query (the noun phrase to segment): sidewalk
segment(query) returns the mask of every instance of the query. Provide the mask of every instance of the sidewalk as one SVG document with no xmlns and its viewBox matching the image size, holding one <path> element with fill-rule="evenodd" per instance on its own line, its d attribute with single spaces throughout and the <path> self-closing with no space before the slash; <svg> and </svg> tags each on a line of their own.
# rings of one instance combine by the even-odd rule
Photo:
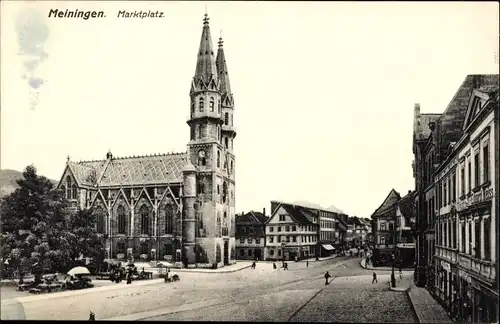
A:
<svg viewBox="0 0 500 324">
<path fill-rule="evenodd" d="M 453 323 L 453 322 L 442 307 L 429 293 L 425 288 L 421 288 L 416 286 L 413 281 L 413 276 L 405 275 L 402 280 L 398 278 L 396 280 L 396 287 L 390 289 L 394 291 L 406 292 L 411 302 L 414 311 L 420 323 Z"/>
<path fill-rule="evenodd" d="M 178 273 L 184 272 L 207 273 L 230 273 L 242 270 L 248 268 L 252 265 L 252 261 L 239 261 L 236 263 L 231 265 L 227 265 L 223 267 L 215 269 L 201 268 L 169 268 L 173 272 L 180 272 Z M 143 268 L 147 271 L 150 271 L 154 273 L 158 273 L 158 268 L 152 266 L 148 263 L 135 263 L 135 266 L 139 269 Z"/>
<path fill-rule="evenodd" d="M 360 261 L 360 266 L 365 269 L 370 270 L 376 270 L 387 271 L 391 271 L 392 269 L 392 267 L 374 267 L 370 265 L 366 265 L 366 258 L 362 258 Z M 411 268 L 402 268 L 403 271 L 412 271 L 415 269 Z M 396 272 L 399 271 L 399 268 L 395 267 L 394 269 Z"/>
</svg>

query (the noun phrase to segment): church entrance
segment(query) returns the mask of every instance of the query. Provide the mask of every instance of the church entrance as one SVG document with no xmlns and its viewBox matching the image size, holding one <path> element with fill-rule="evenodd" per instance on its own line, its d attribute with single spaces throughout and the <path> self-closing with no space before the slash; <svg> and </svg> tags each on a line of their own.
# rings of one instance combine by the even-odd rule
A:
<svg viewBox="0 0 500 324">
<path fill-rule="evenodd" d="M 229 241 L 225 240 L 224 243 L 223 255 L 223 259 L 224 265 L 228 265 L 229 263 Z"/>
</svg>

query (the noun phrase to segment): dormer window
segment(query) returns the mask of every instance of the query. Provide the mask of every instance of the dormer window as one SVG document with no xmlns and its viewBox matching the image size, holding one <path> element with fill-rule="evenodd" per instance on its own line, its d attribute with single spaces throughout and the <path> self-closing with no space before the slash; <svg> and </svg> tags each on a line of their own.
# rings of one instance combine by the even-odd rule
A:
<svg viewBox="0 0 500 324">
<path fill-rule="evenodd" d="M 199 100 L 199 112 L 203 112 L 204 110 L 204 99 L 202 96 Z"/>
<path fill-rule="evenodd" d="M 213 112 L 214 112 L 214 99 L 212 96 L 210 99 L 210 111 Z"/>
</svg>

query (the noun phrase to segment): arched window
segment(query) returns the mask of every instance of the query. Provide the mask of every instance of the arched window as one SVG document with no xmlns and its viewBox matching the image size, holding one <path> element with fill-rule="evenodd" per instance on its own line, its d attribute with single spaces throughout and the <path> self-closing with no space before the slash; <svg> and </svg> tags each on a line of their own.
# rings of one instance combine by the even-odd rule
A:
<svg viewBox="0 0 500 324">
<path fill-rule="evenodd" d="M 71 195 L 72 181 L 70 176 L 68 175 L 66 178 L 66 184 L 67 182 L 66 189 L 66 198 L 68 199 L 72 199 Z"/>
<path fill-rule="evenodd" d="M 217 167 L 220 168 L 220 151 L 217 151 Z"/>
<path fill-rule="evenodd" d="M 224 215 L 224 219 L 227 219 L 227 213 L 225 210 L 223 214 Z"/>
<path fill-rule="evenodd" d="M 223 186 L 222 199 L 223 203 L 226 203 L 227 195 L 227 183 L 225 182 L 224 181 Z"/>
<path fill-rule="evenodd" d="M 219 140 L 222 141 L 222 134 L 220 126 L 219 129 Z"/>
<path fill-rule="evenodd" d="M 221 103 L 219 99 L 218 102 L 218 113 L 221 113 Z"/>
<path fill-rule="evenodd" d="M 140 209 L 141 223 L 141 234 L 149 235 L 149 211 L 147 206 L 146 205 L 142 205 Z"/>
<path fill-rule="evenodd" d="M 117 209 L 118 219 L 118 233 L 121 234 L 125 234 L 126 232 L 126 219 L 125 210 L 124 206 L 120 205 Z"/>
<path fill-rule="evenodd" d="M 210 99 L 210 111 L 213 112 L 214 112 L 214 99 L 212 96 Z"/>
<path fill-rule="evenodd" d="M 229 115 L 227 111 L 225 114 L 224 120 L 224 124 L 227 125 L 228 125 L 229 121 Z"/>
<path fill-rule="evenodd" d="M 233 170 L 233 162 L 231 159 L 230 166 L 230 171 L 232 174 Z"/>
<path fill-rule="evenodd" d="M 199 111 L 202 112 L 204 111 L 204 99 L 202 96 L 199 100 Z"/>
<path fill-rule="evenodd" d="M 72 199 L 77 199 L 77 188 L 76 184 L 73 184 L 72 187 Z"/>
<path fill-rule="evenodd" d="M 229 143 L 229 141 L 227 137 L 225 137 L 224 140 L 225 144 L 225 148 L 228 149 Z"/>
<path fill-rule="evenodd" d="M 201 139 L 203 138 L 203 125 L 199 125 L 199 131 L 198 138 Z"/>
<path fill-rule="evenodd" d="M 100 206 L 98 208 L 97 206 L 96 212 L 95 210 L 97 221 L 97 233 L 101 233 L 101 234 L 105 232 L 105 213 L 104 209 Z"/>
<path fill-rule="evenodd" d="M 65 198 L 66 196 L 66 187 L 63 185 L 61 185 L 60 189 L 64 196 Z"/>
<path fill-rule="evenodd" d="M 173 234 L 174 216 L 174 210 L 172 205 L 171 204 L 167 204 L 166 206 L 165 213 L 165 234 Z"/>
<path fill-rule="evenodd" d="M 195 140 L 195 129 L 196 128 L 192 127 L 190 129 L 190 140 Z"/>
</svg>

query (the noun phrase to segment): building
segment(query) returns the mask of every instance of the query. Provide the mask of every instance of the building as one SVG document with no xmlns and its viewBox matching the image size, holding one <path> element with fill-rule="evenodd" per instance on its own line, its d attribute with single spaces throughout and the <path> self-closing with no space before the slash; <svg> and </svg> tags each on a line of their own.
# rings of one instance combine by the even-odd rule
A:
<svg viewBox="0 0 500 324">
<path fill-rule="evenodd" d="M 495 226 L 497 219 L 495 204 L 496 194 L 494 188 L 499 188 L 494 175 L 499 166 L 493 149 L 497 140 L 495 136 L 495 110 L 499 110 L 499 84 L 492 86 L 480 86 L 474 89 L 465 108 L 466 113 L 461 129 L 463 133 L 456 143 L 452 143 L 434 174 L 437 201 L 436 228 L 435 270 L 434 293 L 443 306 L 453 312 L 458 311 L 463 319 L 475 323 L 485 323 L 498 322 L 498 291 L 496 270 L 498 262 L 496 257 L 498 228 Z"/>
<path fill-rule="evenodd" d="M 349 217 L 347 221 L 346 242 L 347 247 L 350 248 L 354 247 L 363 248 L 367 245 L 368 236 L 371 231 L 371 227 L 370 222 L 368 222 L 363 219 L 356 216 L 352 216 L 354 217 Z"/>
<path fill-rule="evenodd" d="M 236 134 L 233 123 L 234 111 L 234 101 L 230 86 L 222 39 L 219 40 L 217 54 L 212 44 L 208 16 L 205 14 L 194 76 L 190 86 L 190 116 L 188 121 L 190 136 L 186 153 L 178 153 L 133 157 L 115 157 L 109 152 L 104 160 L 77 162 L 68 161 L 58 186 L 66 192 L 73 208 L 94 208 L 98 217 L 97 228 L 106 241 L 108 257 L 119 259 L 129 258 L 154 259 L 166 259 L 188 267 L 206 267 L 221 266 L 235 262 L 235 159 L 233 144 Z"/>
<path fill-rule="evenodd" d="M 401 198 L 398 202 L 396 212 L 396 225 L 395 229 L 396 233 L 396 238 L 395 257 L 398 263 L 402 267 L 413 267 L 415 259 L 415 232 L 416 226 L 415 222 L 416 220 L 414 206 L 415 201 L 412 191 L 409 191 L 407 195 Z"/>
<path fill-rule="evenodd" d="M 346 224 L 347 215 L 340 215 L 332 211 L 275 201 L 271 201 L 271 215 L 266 224 L 266 260 L 289 260 L 328 256 L 336 252 L 343 244 L 347 227 Z"/>
<path fill-rule="evenodd" d="M 265 208 L 262 213 L 253 211 L 239 215 L 236 216 L 236 255 L 237 259 L 246 260 L 264 260 L 266 239 L 265 232 L 265 224 L 269 218 L 265 214 Z"/>
<path fill-rule="evenodd" d="M 463 134 L 461 127 L 465 118 L 466 108 L 473 90 L 481 86 L 498 84 L 498 75 L 468 75 L 459 88 L 446 109 L 442 114 L 420 114 L 420 105 L 415 103 L 413 134 L 413 151 L 414 155 L 413 172 L 415 183 L 416 231 L 417 238 L 416 242 L 415 283 L 419 286 L 426 286 L 432 289 L 435 275 L 434 253 L 435 249 L 435 220 L 438 203 L 436 193 L 445 189 L 435 187 L 433 176 L 436 168 L 440 165 L 447 155 Z M 449 184 L 447 188 L 449 193 Z"/>
<path fill-rule="evenodd" d="M 396 237 L 395 233 L 396 217 L 396 212 L 398 208 L 398 203 L 401 198 L 399 193 L 392 189 L 381 205 L 378 207 L 372 215 L 372 229 L 374 237 L 373 262 L 373 266 L 391 266 L 395 261 L 395 251 Z"/>
</svg>

